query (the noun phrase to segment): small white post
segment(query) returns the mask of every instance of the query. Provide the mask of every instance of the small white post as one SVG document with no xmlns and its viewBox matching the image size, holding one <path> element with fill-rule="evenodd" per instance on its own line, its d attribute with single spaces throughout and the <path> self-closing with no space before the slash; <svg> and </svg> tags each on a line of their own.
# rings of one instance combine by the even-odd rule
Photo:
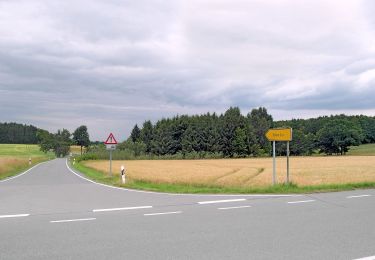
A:
<svg viewBox="0 0 375 260">
<path fill-rule="evenodd" d="M 75 165 L 75 157 L 73 160 L 73 165 Z"/>
<path fill-rule="evenodd" d="M 29 157 L 29 165 L 31 165 L 32 164 L 31 157 Z"/>
<path fill-rule="evenodd" d="M 125 184 L 126 182 L 125 172 L 125 168 L 122 164 L 121 168 L 121 172 L 122 184 Z"/>
</svg>

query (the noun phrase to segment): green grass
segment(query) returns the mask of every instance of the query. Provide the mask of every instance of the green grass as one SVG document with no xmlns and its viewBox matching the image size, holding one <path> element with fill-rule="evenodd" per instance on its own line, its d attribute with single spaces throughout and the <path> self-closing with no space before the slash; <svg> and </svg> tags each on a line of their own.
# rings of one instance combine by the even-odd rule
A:
<svg viewBox="0 0 375 260">
<path fill-rule="evenodd" d="M 54 158 L 54 157 L 53 153 L 48 153 L 46 154 L 40 150 L 38 145 L 20 144 L 0 144 L 0 156 L 14 156 L 19 158 L 22 157 L 45 157 Z"/>
<path fill-rule="evenodd" d="M 350 149 L 347 154 L 348 155 L 364 156 L 375 155 L 375 144 L 363 144 L 365 145 L 355 146 L 350 147 Z"/>
<path fill-rule="evenodd" d="M 8 178 L 18 174 L 24 171 L 41 162 L 49 160 L 55 158 L 54 153 L 44 153 L 40 151 L 38 145 L 14 144 L 0 144 L 0 157 L 23 159 L 25 161 L 22 163 L 17 163 L 13 165 L 7 165 L 1 170 L 2 167 L 0 167 L 0 180 Z M 32 163 L 30 166 L 27 158 L 32 158 Z"/>
<path fill-rule="evenodd" d="M 287 184 L 280 184 L 261 187 L 224 187 L 212 185 L 182 184 L 158 183 L 140 180 L 136 180 L 127 178 L 127 182 L 125 185 L 121 184 L 119 175 L 113 177 L 107 176 L 104 173 L 85 166 L 80 163 L 76 163 L 73 167 L 90 179 L 100 183 L 108 184 L 108 185 L 133 189 L 152 191 L 160 192 L 177 193 L 204 194 L 279 194 L 302 193 L 331 192 L 336 191 L 341 191 L 358 189 L 375 188 L 375 182 L 350 183 L 344 184 L 330 184 L 306 186 L 299 186 L 293 183 Z"/>
</svg>

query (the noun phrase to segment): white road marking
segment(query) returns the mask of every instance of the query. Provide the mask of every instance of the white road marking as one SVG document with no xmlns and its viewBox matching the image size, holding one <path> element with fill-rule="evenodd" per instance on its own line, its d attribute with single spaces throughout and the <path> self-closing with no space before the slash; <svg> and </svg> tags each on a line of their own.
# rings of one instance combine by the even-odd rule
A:
<svg viewBox="0 0 375 260">
<path fill-rule="evenodd" d="M 313 202 L 316 200 L 306 200 L 302 201 L 294 201 L 288 202 L 286 203 L 291 204 L 306 203 Z"/>
<path fill-rule="evenodd" d="M 235 209 L 248 208 L 252 206 L 238 206 L 236 207 L 231 207 L 221 208 L 217 208 L 220 210 L 224 210 Z"/>
<path fill-rule="evenodd" d="M 231 197 L 252 197 L 256 198 L 261 197 L 259 198 L 286 197 L 299 197 L 304 195 L 296 194 L 195 194 L 173 193 L 165 193 L 159 192 L 145 191 L 125 188 L 112 186 L 100 183 L 94 181 L 84 177 L 77 173 L 69 167 L 68 162 L 68 160 L 66 160 L 66 166 L 68 170 L 78 177 L 94 184 L 109 188 L 114 189 L 125 191 L 154 194 L 160 194 L 172 196 L 184 196 L 205 197 L 224 197 L 222 196 Z"/>
<path fill-rule="evenodd" d="M 30 214 L 15 214 L 13 215 L 0 215 L 0 218 L 10 218 L 25 217 L 30 216 Z"/>
<path fill-rule="evenodd" d="M 361 258 L 355 259 L 352 260 L 375 260 L 375 256 L 370 256 L 368 257 Z"/>
<path fill-rule="evenodd" d="M 176 214 L 180 214 L 183 212 L 181 211 L 177 211 L 175 212 L 170 212 L 154 213 L 144 214 L 144 216 L 150 216 L 163 215 Z"/>
<path fill-rule="evenodd" d="M 364 194 L 366 195 L 357 195 L 345 197 L 348 199 L 355 198 L 368 197 L 372 195 Z"/>
<path fill-rule="evenodd" d="M 237 199 L 223 200 L 207 201 L 198 202 L 198 204 L 203 204 L 201 205 L 208 204 L 222 203 L 235 202 L 246 201 L 246 199 L 242 198 L 241 199 Z"/>
<path fill-rule="evenodd" d="M 22 173 L 9 178 L 3 179 L 5 180 L 0 180 L 0 184 L 2 182 L 4 182 L 20 177 L 29 172 L 33 169 L 42 164 L 46 163 L 47 162 L 43 162 L 39 163 L 35 165 L 29 169 Z"/>
<path fill-rule="evenodd" d="M 85 221 L 89 221 L 97 219 L 95 218 L 84 218 L 82 219 L 74 219 L 62 220 L 50 221 L 50 223 L 59 223 L 72 222 Z"/>
<path fill-rule="evenodd" d="M 115 211 L 130 210 L 141 209 L 145 209 L 152 208 L 152 206 L 140 206 L 138 207 L 131 207 L 115 208 L 99 209 L 94 209 L 93 212 L 104 212 Z"/>
</svg>

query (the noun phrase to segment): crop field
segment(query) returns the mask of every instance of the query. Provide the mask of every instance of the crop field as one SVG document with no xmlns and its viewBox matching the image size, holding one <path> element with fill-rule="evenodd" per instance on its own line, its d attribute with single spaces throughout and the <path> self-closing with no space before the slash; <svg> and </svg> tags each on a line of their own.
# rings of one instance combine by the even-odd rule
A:
<svg viewBox="0 0 375 260">
<path fill-rule="evenodd" d="M 80 155 L 81 153 L 81 147 L 76 145 L 72 145 L 71 147 L 70 145 L 70 152 L 73 154 Z M 82 150 L 84 152 L 86 152 L 86 148 L 84 146 Z"/>
<path fill-rule="evenodd" d="M 46 154 L 40 151 L 38 145 L 18 144 L 0 144 L 0 157 L 6 156 L 27 157 L 27 158 L 32 157 L 41 157 L 46 156 Z"/>
<path fill-rule="evenodd" d="M 121 161 L 113 161 L 113 174 L 119 174 L 120 165 L 125 165 L 129 178 L 136 180 L 146 181 L 158 183 L 216 185 L 226 187 L 260 187 L 272 184 L 272 158 L 253 158 L 249 159 L 230 159 L 208 160 L 143 160 Z M 375 182 L 375 156 L 326 156 L 324 157 L 292 157 L 290 160 L 290 178 L 292 182 L 300 186 L 327 184 L 339 184 L 363 182 Z M 277 181 L 280 183 L 286 181 L 286 158 L 280 156 L 277 160 Z M 109 161 L 86 161 L 81 164 L 90 168 L 101 171 L 108 174 L 109 168 Z"/>
<path fill-rule="evenodd" d="M 365 144 L 358 146 L 354 146 L 350 147 L 350 151 L 349 149 L 348 155 L 375 155 L 375 144 Z"/>
<path fill-rule="evenodd" d="M 33 159 L 32 160 L 32 165 L 48 159 L 55 157 L 50 153 L 46 154 L 40 151 L 38 145 L 13 144 L 0 144 L 0 179 L 5 179 L 3 178 L 9 177 L 18 173 L 28 168 L 29 166 L 29 158 Z"/>
</svg>

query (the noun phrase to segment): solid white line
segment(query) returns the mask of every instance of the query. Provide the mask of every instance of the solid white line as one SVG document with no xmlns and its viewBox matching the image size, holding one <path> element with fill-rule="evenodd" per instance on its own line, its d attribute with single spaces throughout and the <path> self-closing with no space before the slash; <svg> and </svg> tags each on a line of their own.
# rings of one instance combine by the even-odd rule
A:
<svg viewBox="0 0 375 260">
<path fill-rule="evenodd" d="M 361 258 L 355 259 L 352 260 L 375 260 L 375 256 L 370 256 L 368 257 Z"/>
<path fill-rule="evenodd" d="M 302 201 L 296 201 L 288 202 L 286 203 L 291 204 L 304 203 L 313 202 L 316 200 L 306 200 Z"/>
<path fill-rule="evenodd" d="M 208 204 L 223 203 L 231 202 L 235 202 L 246 201 L 246 199 L 242 198 L 241 199 L 237 199 L 223 200 L 210 201 L 206 201 L 198 202 L 198 204 L 203 204 L 201 205 Z"/>
<path fill-rule="evenodd" d="M 235 209 L 248 208 L 252 206 L 239 206 L 237 207 L 231 207 L 221 208 L 217 208 L 220 210 L 224 210 Z"/>
<path fill-rule="evenodd" d="M 0 183 L 8 181 L 22 176 L 29 172 L 33 169 L 42 164 L 46 163 L 47 161 L 43 162 L 42 162 L 35 165 L 29 169 L 24 172 L 20 174 L 15 175 L 15 176 L 7 178 L 3 180 L 0 180 Z"/>
<path fill-rule="evenodd" d="M 131 207 L 115 208 L 99 209 L 94 209 L 93 212 L 104 212 L 115 211 L 130 210 L 141 209 L 145 209 L 152 208 L 152 206 L 140 206 L 138 207 Z"/>
<path fill-rule="evenodd" d="M 10 218 L 25 217 L 30 216 L 30 214 L 16 214 L 14 215 L 0 215 L 0 218 Z"/>
<path fill-rule="evenodd" d="M 348 199 L 355 198 L 367 197 L 372 196 L 367 194 L 365 195 L 357 195 L 345 197 Z"/>
<path fill-rule="evenodd" d="M 145 191 L 125 188 L 112 186 L 96 182 L 84 177 L 77 173 L 69 167 L 68 162 L 68 160 L 66 160 L 66 166 L 68 170 L 78 177 L 94 184 L 109 188 L 114 189 L 125 191 L 135 192 L 139 193 L 158 194 L 173 196 L 184 196 L 205 197 L 240 197 L 238 196 L 245 197 L 253 197 L 258 198 L 256 197 L 265 198 L 263 197 L 269 198 L 276 197 L 274 198 L 281 197 L 299 197 L 304 195 L 294 194 L 194 194 L 172 193 L 167 193 L 159 192 Z"/>
<path fill-rule="evenodd" d="M 177 211 L 175 212 L 169 212 L 155 213 L 144 214 L 144 216 L 149 216 L 164 215 L 175 214 L 179 214 L 183 212 L 181 211 Z"/>
<path fill-rule="evenodd" d="M 83 219 L 76 219 L 62 220 L 50 221 L 50 223 L 59 223 L 72 222 L 85 221 L 89 221 L 97 219 L 95 218 L 85 218 Z"/>
</svg>

